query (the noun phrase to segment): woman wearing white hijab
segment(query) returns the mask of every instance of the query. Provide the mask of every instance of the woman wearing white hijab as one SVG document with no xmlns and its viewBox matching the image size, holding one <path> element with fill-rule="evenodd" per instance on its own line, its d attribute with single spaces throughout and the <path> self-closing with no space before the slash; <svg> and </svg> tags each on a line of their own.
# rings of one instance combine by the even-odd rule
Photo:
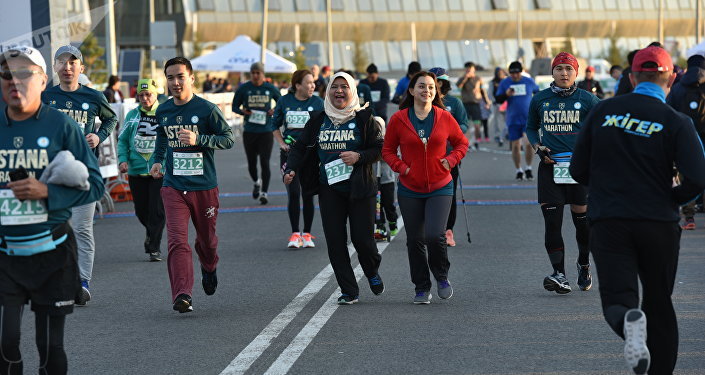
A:
<svg viewBox="0 0 705 375">
<path fill-rule="evenodd" d="M 368 280 L 372 292 L 379 296 L 384 290 L 384 285 L 378 273 L 381 258 L 373 238 L 375 210 L 376 180 L 372 171 L 372 164 L 380 160 L 383 137 L 373 118 L 371 109 L 360 106 L 355 82 L 348 73 L 339 72 L 332 77 L 327 86 L 324 102 L 324 111 L 313 112 L 296 144 L 291 148 L 284 170 L 284 184 L 290 183 L 295 175 L 299 176 L 304 196 L 319 194 L 320 209 L 324 233 L 328 247 L 329 258 L 341 290 L 338 304 L 352 304 L 358 302 L 359 290 L 351 264 L 347 246 L 347 221 L 350 222 L 351 241 L 358 255 L 359 262 Z"/>
</svg>

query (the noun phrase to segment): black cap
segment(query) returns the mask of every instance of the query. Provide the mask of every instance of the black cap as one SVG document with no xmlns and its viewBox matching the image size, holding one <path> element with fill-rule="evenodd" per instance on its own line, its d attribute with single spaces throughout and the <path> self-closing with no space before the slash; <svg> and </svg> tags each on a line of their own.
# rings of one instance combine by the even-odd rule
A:
<svg viewBox="0 0 705 375">
<path fill-rule="evenodd" d="M 421 71 L 422 68 L 420 63 L 416 61 L 413 61 L 408 64 L 407 75 L 411 76 Z"/>
<path fill-rule="evenodd" d="M 511 63 L 510 64 L 508 68 L 510 74 L 511 73 L 520 73 L 523 71 L 523 67 L 520 61 L 515 61 Z"/>
<path fill-rule="evenodd" d="M 366 71 L 368 74 L 377 73 L 378 73 L 378 69 L 376 65 L 372 63 L 367 67 Z"/>
<path fill-rule="evenodd" d="M 696 54 L 687 59 L 687 66 L 690 67 L 694 67 L 705 68 L 705 57 L 701 55 L 697 54 Z"/>
</svg>

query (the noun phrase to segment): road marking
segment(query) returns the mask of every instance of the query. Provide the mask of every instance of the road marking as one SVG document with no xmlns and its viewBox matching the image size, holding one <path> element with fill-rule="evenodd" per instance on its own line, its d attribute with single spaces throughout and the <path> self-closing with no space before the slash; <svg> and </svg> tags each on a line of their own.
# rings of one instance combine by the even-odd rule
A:
<svg viewBox="0 0 705 375">
<path fill-rule="evenodd" d="M 269 205 L 264 207 L 260 206 L 247 206 L 241 207 L 221 208 L 218 210 L 219 214 L 234 213 L 272 212 L 282 212 L 287 210 L 287 207 L 282 205 Z M 534 205 L 538 204 L 536 200 L 466 200 L 465 206 L 499 206 L 522 205 Z M 134 217 L 135 215 L 134 211 L 122 211 L 120 212 L 111 212 L 102 214 L 102 218 L 110 219 L 115 218 Z M 461 200 L 457 200 L 457 205 L 462 206 L 463 204 Z M 314 207 L 318 210 L 318 204 Z"/>
<path fill-rule="evenodd" d="M 282 352 L 265 373 L 265 375 L 280 375 L 287 374 L 291 368 L 318 333 L 323 327 L 338 308 L 337 299 L 340 292 L 338 287 L 316 313 L 307 323 L 292 341 Z M 355 269 L 356 280 L 359 281 L 364 274 L 359 264 Z M 381 255 L 391 242 L 378 243 L 377 246 Z M 403 228 L 403 221 L 401 216 L 398 221 L 399 229 Z"/>
<path fill-rule="evenodd" d="M 244 374 L 252 365 L 291 322 L 297 315 L 329 281 L 333 274 L 332 267 L 329 263 L 324 269 L 320 271 L 288 305 L 268 324 L 248 346 L 241 351 L 238 355 L 219 375 L 225 375 Z M 376 244 L 381 254 L 396 236 L 394 235 L 389 242 Z M 405 226 L 401 217 L 397 220 L 399 231 Z M 355 270 L 356 278 L 360 280 L 361 269 L 359 265 Z M 350 257 L 354 253 L 354 249 L 351 243 L 348 246 Z M 330 302 L 330 297 L 322 306 L 331 305 L 336 306 L 338 305 Z M 302 330 L 306 330 L 310 323 L 310 321 Z M 337 290 L 333 295 L 337 295 Z"/>
</svg>

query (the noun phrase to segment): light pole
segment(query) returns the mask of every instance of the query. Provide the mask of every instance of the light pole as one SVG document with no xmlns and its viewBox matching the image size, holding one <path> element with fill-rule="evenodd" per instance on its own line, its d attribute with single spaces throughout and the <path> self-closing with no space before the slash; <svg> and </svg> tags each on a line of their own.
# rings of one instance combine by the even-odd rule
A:
<svg viewBox="0 0 705 375">
<path fill-rule="evenodd" d="M 266 64 L 265 57 L 266 59 L 266 53 L 267 33 L 268 11 L 268 0 L 263 0 L 262 26 L 261 31 L 262 38 L 261 39 L 261 48 L 260 61 L 263 65 Z"/>
<path fill-rule="evenodd" d="M 334 71 L 334 63 L 333 44 L 332 25 L 331 4 L 331 0 L 326 0 L 327 30 L 328 57 L 328 64 L 330 67 L 331 71 Z"/>
</svg>

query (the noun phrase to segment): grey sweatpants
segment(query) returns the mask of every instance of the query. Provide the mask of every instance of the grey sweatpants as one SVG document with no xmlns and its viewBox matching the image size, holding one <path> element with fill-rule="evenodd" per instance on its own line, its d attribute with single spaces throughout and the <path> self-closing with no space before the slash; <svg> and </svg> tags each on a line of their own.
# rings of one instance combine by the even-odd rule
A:
<svg viewBox="0 0 705 375">
<path fill-rule="evenodd" d="M 79 271 L 81 280 L 90 281 L 94 262 L 95 246 L 93 231 L 93 221 L 96 205 L 96 201 L 88 204 L 74 207 L 72 209 L 72 215 L 70 222 L 76 236 L 78 260 Z"/>
</svg>

